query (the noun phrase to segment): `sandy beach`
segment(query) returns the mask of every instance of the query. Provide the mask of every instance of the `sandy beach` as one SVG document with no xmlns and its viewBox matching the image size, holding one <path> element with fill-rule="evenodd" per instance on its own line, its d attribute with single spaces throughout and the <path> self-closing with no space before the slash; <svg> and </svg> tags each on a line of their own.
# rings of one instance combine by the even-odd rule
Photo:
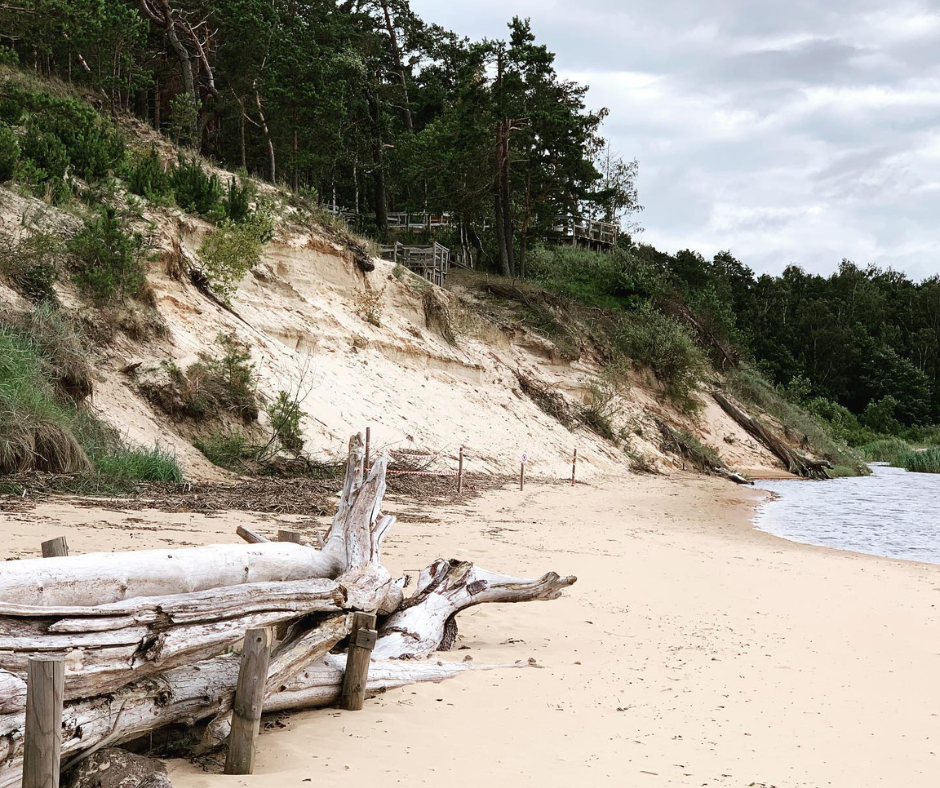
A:
<svg viewBox="0 0 940 788">
<path fill-rule="evenodd" d="M 709 478 L 628 476 L 575 487 L 539 484 L 493 491 L 459 505 L 427 507 L 392 499 L 385 508 L 402 517 L 386 546 L 386 562 L 393 571 L 415 571 L 439 557 L 469 558 L 490 569 L 532 576 L 551 569 L 580 578 L 562 599 L 549 603 L 477 607 L 460 616 L 460 650 L 439 656 L 445 661 L 472 658 L 475 665 L 508 665 L 534 657 L 538 667 L 474 672 L 442 684 L 408 687 L 369 700 L 361 713 L 321 710 L 282 716 L 262 734 L 254 777 L 218 777 L 182 760 L 170 765 L 176 788 L 215 788 L 235 782 L 253 788 L 301 788 L 305 782 L 347 785 L 570 785 L 587 780 L 619 785 L 746 786 L 934 786 L 940 761 L 940 639 L 940 568 L 792 544 L 752 529 L 749 521 L 763 494 Z M 46 502 L 27 512 L 2 515 L 3 557 L 34 555 L 39 540 L 65 533 L 75 551 L 232 541 L 239 521 L 269 533 L 298 518 L 127 512 Z"/>
</svg>

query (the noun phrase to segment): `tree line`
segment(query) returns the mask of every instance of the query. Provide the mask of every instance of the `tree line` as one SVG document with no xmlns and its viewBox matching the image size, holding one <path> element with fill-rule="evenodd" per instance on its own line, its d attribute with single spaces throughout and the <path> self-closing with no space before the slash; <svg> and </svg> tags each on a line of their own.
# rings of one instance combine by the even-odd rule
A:
<svg viewBox="0 0 940 788">
<path fill-rule="evenodd" d="M 613 155 L 599 130 L 607 111 L 587 108 L 586 87 L 558 76 L 553 53 L 537 41 L 528 20 L 513 18 L 506 39 L 473 41 L 419 18 L 404 0 L 19 0 L 0 6 L 0 39 L 6 57 L 34 70 L 88 88 L 108 109 L 132 112 L 184 144 L 229 165 L 370 217 L 365 229 L 380 237 L 386 235 L 388 211 L 450 212 L 457 228 L 453 242 L 505 275 L 521 274 L 529 248 L 551 236 L 558 215 L 586 216 L 616 222 L 636 211 L 635 164 Z"/>
</svg>

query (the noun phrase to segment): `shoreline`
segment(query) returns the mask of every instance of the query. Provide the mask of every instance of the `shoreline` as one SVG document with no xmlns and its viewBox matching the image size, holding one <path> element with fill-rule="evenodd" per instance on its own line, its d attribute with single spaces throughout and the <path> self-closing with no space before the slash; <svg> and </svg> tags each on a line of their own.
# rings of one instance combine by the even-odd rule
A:
<svg viewBox="0 0 940 788">
<path fill-rule="evenodd" d="M 533 658 L 540 668 L 470 672 L 444 684 L 407 687 L 368 700 L 363 712 L 313 711 L 271 717 L 272 730 L 261 732 L 255 775 L 238 779 L 247 788 L 303 788 L 304 781 L 339 781 L 354 788 L 383 784 L 475 786 L 493 784 L 566 786 L 586 778 L 612 785 L 857 786 L 930 785 L 938 766 L 940 718 L 932 700 L 940 694 L 940 659 L 933 635 L 940 624 L 940 567 L 793 542 L 752 527 L 751 516 L 765 492 L 695 475 L 656 477 L 629 475 L 576 485 L 528 485 L 523 493 L 508 486 L 458 504 L 437 505 L 397 497 L 386 508 L 401 518 L 386 542 L 386 562 L 393 574 L 424 566 L 439 557 L 469 559 L 490 570 L 532 576 L 551 570 L 580 577 L 561 599 L 544 604 L 482 606 L 460 616 L 458 650 L 437 656 L 444 662 L 470 657 L 477 666 L 508 665 Z M 137 511 L 49 502 L 0 518 L 3 558 L 35 553 L 41 540 L 65 534 L 76 552 L 234 541 L 236 524 L 270 532 L 288 524 L 312 528 L 312 518 L 231 513 L 220 515 Z M 183 761 L 171 761 L 175 788 L 222 788 L 232 780 Z"/>
</svg>

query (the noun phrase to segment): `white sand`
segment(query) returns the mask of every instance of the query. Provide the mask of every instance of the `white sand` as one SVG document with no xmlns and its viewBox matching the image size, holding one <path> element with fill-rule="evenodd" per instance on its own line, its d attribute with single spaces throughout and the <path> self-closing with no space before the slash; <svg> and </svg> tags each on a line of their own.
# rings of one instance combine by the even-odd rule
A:
<svg viewBox="0 0 940 788">
<path fill-rule="evenodd" d="M 549 569 L 579 575 L 579 582 L 558 602 L 476 608 L 460 617 L 462 649 L 441 658 L 459 660 L 470 654 L 477 664 L 503 664 L 534 657 L 543 668 L 474 673 L 443 684 L 404 688 L 368 701 L 363 712 L 313 711 L 280 718 L 287 725 L 262 734 L 255 776 L 236 780 L 249 788 L 303 788 L 304 780 L 345 786 L 408 785 L 572 785 L 588 781 L 619 785 L 834 786 L 935 786 L 940 768 L 940 642 L 937 638 L 940 568 L 792 544 L 749 529 L 748 518 L 760 494 L 711 479 L 626 477 L 572 490 L 562 484 L 498 491 L 459 506 L 427 510 L 441 522 L 401 522 L 388 542 L 388 564 L 395 570 L 418 569 L 439 556 L 471 558 L 490 569 L 533 574 Z M 127 515 L 56 505 L 44 505 L 17 520 L 3 519 L 4 555 L 24 554 L 28 545 L 64 532 L 75 549 L 229 540 L 244 515 L 210 518 L 144 512 Z M 179 761 L 172 768 L 176 788 L 219 788 L 236 782 Z M 121 525 L 122 516 L 145 520 Z M 415 507 L 391 503 L 391 511 Z"/>
</svg>

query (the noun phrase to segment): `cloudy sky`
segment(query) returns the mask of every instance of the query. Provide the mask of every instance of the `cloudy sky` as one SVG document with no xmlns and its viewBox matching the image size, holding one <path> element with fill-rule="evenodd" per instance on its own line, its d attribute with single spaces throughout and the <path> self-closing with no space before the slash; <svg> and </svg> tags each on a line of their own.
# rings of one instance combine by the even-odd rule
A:
<svg viewBox="0 0 940 788">
<path fill-rule="evenodd" d="M 831 272 L 842 258 L 893 267 L 919 279 L 940 272 L 940 2 L 889 3 L 884 0 L 577 0 L 412 0 L 412 7 L 424 18 L 473 38 L 505 36 L 505 23 L 514 15 L 530 17 L 537 37 L 556 52 L 559 72 L 591 87 L 590 104 L 612 110 L 604 129 L 619 154 L 640 159 L 644 240 L 671 252 L 690 247 L 709 255 L 726 248 L 756 270 L 777 273 L 792 262 L 816 272 Z"/>
</svg>

